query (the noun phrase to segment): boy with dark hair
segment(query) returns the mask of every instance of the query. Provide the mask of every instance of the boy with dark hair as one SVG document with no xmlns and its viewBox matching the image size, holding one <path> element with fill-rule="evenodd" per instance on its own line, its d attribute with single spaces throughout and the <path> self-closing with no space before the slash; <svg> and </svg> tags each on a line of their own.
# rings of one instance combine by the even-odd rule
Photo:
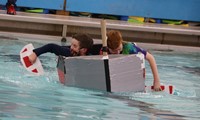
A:
<svg viewBox="0 0 200 120">
<path fill-rule="evenodd" d="M 61 46 L 54 44 L 48 44 L 43 46 L 39 48 L 34 49 L 32 54 L 29 56 L 29 60 L 33 63 L 36 61 L 37 57 L 41 55 L 42 54 L 49 52 L 56 54 L 54 55 L 59 55 L 67 57 L 76 56 L 83 56 L 91 54 L 89 52 L 93 45 L 93 40 L 89 35 L 85 34 L 74 34 L 76 35 L 72 36 L 72 39 L 70 48 L 66 46 Z"/>
</svg>

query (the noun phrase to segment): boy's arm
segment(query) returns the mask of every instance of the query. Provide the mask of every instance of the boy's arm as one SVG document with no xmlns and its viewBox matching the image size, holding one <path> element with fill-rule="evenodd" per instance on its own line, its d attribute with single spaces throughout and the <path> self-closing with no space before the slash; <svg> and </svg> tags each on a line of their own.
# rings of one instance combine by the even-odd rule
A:
<svg viewBox="0 0 200 120">
<path fill-rule="evenodd" d="M 29 60 L 33 63 L 36 61 L 37 57 L 41 55 L 42 54 L 49 53 L 47 52 L 54 53 L 56 55 L 60 55 L 68 57 L 69 55 L 70 57 L 70 49 L 68 47 L 64 46 L 60 46 L 56 44 L 48 44 L 46 45 L 45 45 L 41 47 L 34 49 L 32 54 L 29 56 Z"/>
<path fill-rule="evenodd" d="M 161 91 L 162 90 L 160 86 L 160 79 L 158 74 L 158 70 L 157 67 L 156 62 L 152 54 L 151 54 L 145 50 L 142 49 L 134 44 L 134 46 L 137 50 L 137 52 L 142 52 L 140 53 L 144 54 L 145 58 L 149 63 L 151 68 L 154 80 L 153 84 L 155 92 L 156 91 Z"/>
<path fill-rule="evenodd" d="M 153 55 L 148 52 L 147 51 L 146 57 L 146 61 L 147 59 L 149 63 L 151 68 L 154 80 L 153 84 L 155 92 L 156 91 L 161 91 L 162 90 L 160 86 L 160 79 L 158 73 L 158 71 L 155 59 L 154 59 Z"/>
</svg>

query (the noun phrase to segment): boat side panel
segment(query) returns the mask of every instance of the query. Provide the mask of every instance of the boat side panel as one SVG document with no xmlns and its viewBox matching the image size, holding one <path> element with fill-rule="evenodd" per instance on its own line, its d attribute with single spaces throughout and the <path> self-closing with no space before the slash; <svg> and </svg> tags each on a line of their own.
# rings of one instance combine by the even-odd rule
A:
<svg viewBox="0 0 200 120">
<path fill-rule="evenodd" d="M 80 58 L 73 58 L 65 59 L 65 66 L 66 70 L 65 79 L 65 84 L 69 86 L 74 86 L 82 88 L 92 89 L 99 90 L 107 91 L 106 84 L 105 72 L 104 67 L 104 63 L 102 59 L 86 59 L 82 58 L 78 57 Z"/>
<path fill-rule="evenodd" d="M 109 61 L 110 76 L 111 82 L 111 90 L 114 92 L 133 92 L 144 91 L 145 85 L 145 83 L 143 75 L 143 65 L 142 67 L 143 60 L 134 55 L 129 55 L 129 56 L 118 58 L 120 59 L 114 59 Z"/>
</svg>

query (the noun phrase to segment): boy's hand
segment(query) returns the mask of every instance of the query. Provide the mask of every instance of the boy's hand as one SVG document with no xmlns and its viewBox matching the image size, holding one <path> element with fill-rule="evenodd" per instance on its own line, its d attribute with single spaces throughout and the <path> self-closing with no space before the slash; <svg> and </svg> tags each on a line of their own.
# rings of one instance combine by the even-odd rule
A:
<svg viewBox="0 0 200 120">
<path fill-rule="evenodd" d="M 37 56 L 34 52 L 29 56 L 30 63 L 31 62 L 33 64 L 36 62 Z"/>
<path fill-rule="evenodd" d="M 154 83 L 154 91 L 162 91 L 161 87 L 159 83 Z"/>
</svg>

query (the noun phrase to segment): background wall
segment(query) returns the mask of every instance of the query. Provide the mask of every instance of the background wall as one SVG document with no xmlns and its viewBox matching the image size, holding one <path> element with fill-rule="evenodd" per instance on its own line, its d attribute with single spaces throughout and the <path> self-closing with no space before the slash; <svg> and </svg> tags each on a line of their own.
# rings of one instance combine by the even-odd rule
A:
<svg viewBox="0 0 200 120">
<path fill-rule="evenodd" d="M 200 16 L 198 12 L 200 11 L 200 0 L 18 0 L 17 3 L 18 6 L 27 7 L 51 9 L 58 10 L 62 10 L 78 12 L 86 12 L 102 14 L 120 15 L 125 16 L 138 16 L 152 18 L 168 19 L 177 20 L 182 20 L 189 21 L 200 22 Z M 8 1 L 6 0 L 0 0 L 0 4 L 4 5 Z"/>
</svg>

